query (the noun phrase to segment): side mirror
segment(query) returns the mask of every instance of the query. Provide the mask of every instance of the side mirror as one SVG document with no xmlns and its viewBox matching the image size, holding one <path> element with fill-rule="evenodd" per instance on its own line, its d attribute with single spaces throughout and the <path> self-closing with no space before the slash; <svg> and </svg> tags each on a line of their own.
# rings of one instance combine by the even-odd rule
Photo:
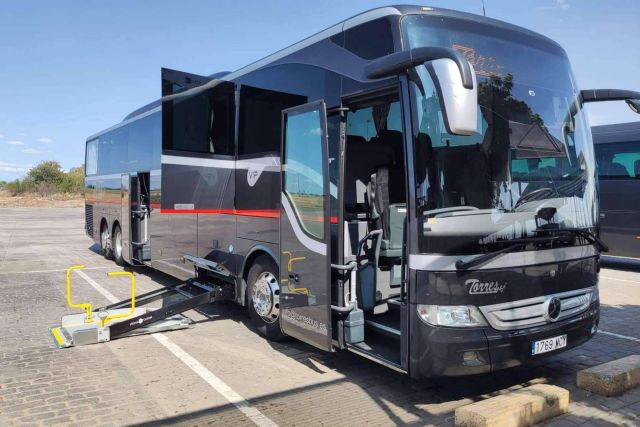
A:
<svg viewBox="0 0 640 427">
<path fill-rule="evenodd" d="M 445 126 L 448 133 L 459 135 L 471 135 L 477 131 L 477 116 L 478 104 L 477 83 L 474 70 L 471 64 L 470 65 L 473 84 L 471 88 L 466 88 L 463 83 L 461 74 L 455 62 L 450 59 L 443 58 L 426 62 L 425 64 L 434 82 L 439 97 Z"/>
<path fill-rule="evenodd" d="M 583 90 L 579 93 L 584 103 L 593 102 L 616 101 L 624 100 L 632 111 L 640 115 L 640 92 L 626 90 L 608 89 L 595 89 L 590 90 Z"/>
<path fill-rule="evenodd" d="M 634 113 L 639 114 L 640 114 L 640 99 L 626 99 L 625 101 L 629 107 Z"/>
<path fill-rule="evenodd" d="M 375 79 L 391 77 L 407 71 L 409 68 L 424 64 L 427 68 L 434 82 L 440 101 L 445 126 L 448 133 L 460 135 L 470 135 L 476 132 L 477 122 L 477 82 L 473 67 L 461 52 L 451 48 L 431 47 L 420 47 L 391 54 L 370 62 L 364 69 L 366 77 L 370 79 Z"/>
</svg>

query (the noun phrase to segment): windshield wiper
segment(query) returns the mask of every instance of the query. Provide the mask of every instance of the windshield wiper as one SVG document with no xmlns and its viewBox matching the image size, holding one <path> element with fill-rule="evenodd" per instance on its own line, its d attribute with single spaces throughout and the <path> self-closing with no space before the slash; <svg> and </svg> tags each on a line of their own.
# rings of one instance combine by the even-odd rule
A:
<svg viewBox="0 0 640 427">
<path fill-rule="evenodd" d="M 540 229 L 533 231 L 538 233 L 545 232 L 555 232 L 560 233 L 565 232 L 573 234 L 582 237 L 590 243 L 596 245 L 598 249 L 602 252 L 608 252 L 609 250 L 608 246 L 594 233 L 586 229 L 574 228 L 559 228 L 557 229 Z"/>
<path fill-rule="evenodd" d="M 509 240 L 510 245 L 495 251 L 480 255 L 470 260 L 466 261 L 462 259 L 458 259 L 455 264 L 456 270 L 466 270 L 470 268 L 487 262 L 501 254 L 507 253 L 517 248 L 530 243 L 544 243 L 554 241 L 560 238 L 557 236 L 550 236 L 546 237 L 535 237 L 519 239 Z"/>
</svg>

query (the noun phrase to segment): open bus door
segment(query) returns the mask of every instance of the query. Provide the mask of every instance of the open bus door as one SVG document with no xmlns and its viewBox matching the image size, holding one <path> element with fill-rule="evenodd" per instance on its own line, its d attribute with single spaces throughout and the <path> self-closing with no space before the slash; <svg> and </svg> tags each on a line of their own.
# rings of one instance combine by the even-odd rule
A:
<svg viewBox="0 0 640 427">
<path fill-rule="evenodd" d="M 154 240 L 155 250 L 161 251 L 157 268 L 176 277 L 186 280 L 193 275 L 190 266 L 184 266 L 183 256 L 198 257 L 198 212 L 227 212 L 233 210 L 233 187 L 228 188 L 229 183 L 233 182 L 235 161 L 232 148 L 235 107 L 235 83 L 162 68 L 162 140 L 160 208 L 165 224 L 161 231 L 157 228 L 154 234 L 160 237 Z M 228 217 L 229 228 L 235 227 L 235 217 Z"/>
<path fill-rule="evenodd" d="M 281 308 L 280 323 L 284 333 L 325 350 L 331 350 L 330 242 L 328 144 L 327 138 L 326 109 L 323 100 L 284 110 L 282 120 L 283 137 L 281 155 L 282 179 L 280 230 L 281 235 L 280 246 L 280 300 Z"/>
</svg>

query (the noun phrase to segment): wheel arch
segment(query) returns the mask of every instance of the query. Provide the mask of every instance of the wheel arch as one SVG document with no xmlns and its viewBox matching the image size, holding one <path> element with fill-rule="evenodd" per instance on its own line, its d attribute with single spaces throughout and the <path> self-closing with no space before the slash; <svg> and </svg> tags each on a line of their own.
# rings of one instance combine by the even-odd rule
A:
<svg viewBox="0 0 640 427">
<path fill-rule="evenodd" d="M 239 302 L 245 306 L 247 305 L 246 295 L 247 281 L 247 276 L 250 269 L 256 259 L 263 255 L 269 257 L 274 263 L 279 271 L 279 259 L 271 249 L 264 245 L 257 245 L 252 248 L 244 259 L 242 265 L 240 279 L 241 277 L 240 295 Z"/>
</svg>

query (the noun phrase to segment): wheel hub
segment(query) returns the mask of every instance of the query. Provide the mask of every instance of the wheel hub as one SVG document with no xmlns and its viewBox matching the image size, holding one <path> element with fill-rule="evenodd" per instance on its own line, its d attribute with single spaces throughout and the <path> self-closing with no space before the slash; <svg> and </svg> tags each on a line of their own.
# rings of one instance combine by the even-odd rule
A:
<svg viewBox="0 0 640 427">
<path fill-rule="evenodd" d="M 257 279 L 253 286 L 252 298 L 253 306 L 257 314 L 263 318 L 267 322 L 271 323 L 277 320 L 279 313 L 279 306 L 280 308 L 279 297 L 280 291 L 278 282 L 274 275 L 269 272 L 263 272 Z"/>
<path fill-rule="evenodd" d="M 121 255 L 122 251 L 122 242 L 121 233 L 116 233 L 115 240 L 115 249 L 116 255 L 119 257 Z"/>
</svg>

